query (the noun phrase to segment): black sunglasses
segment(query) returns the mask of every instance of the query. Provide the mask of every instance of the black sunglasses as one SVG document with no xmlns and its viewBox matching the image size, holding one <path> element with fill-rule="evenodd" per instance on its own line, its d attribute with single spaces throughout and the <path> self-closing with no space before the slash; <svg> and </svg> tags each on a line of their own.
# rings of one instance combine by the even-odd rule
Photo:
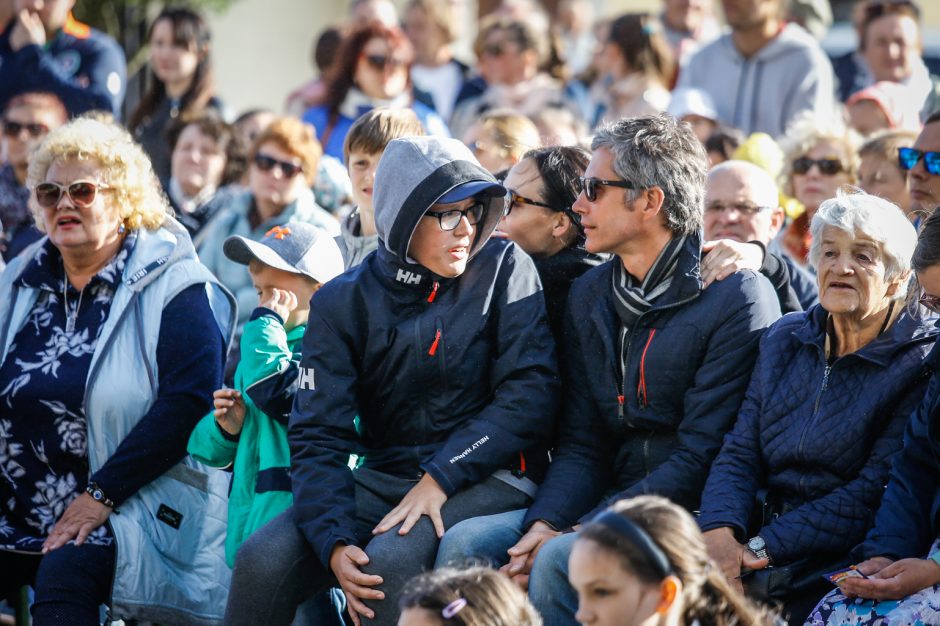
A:
<svg viewBox="0 0 940 626">
<path fill-rule="evenodd" d="M 899 164 L 902 169 L 908 171 L 913 169 L 923 158 L 925 170 L 932 175 L 940 175 L 940 152 L 932 151 L 922 151 L 912 148 L 898 148 L 898 154 Z"/>
<path fill-rule="evenodd" d="M 628 181 L 622 180 L 607 180 L 590 177 L 580 177 L 579 181 L 581 189 L 588 201 L 594 202 L 597 198 L 597 188 L 600 186 L 606 186 L 617 187 L 627 189 L 636 189 L 635 185 Z"/>
<path fill-rule="evenodd" d="M 278 160 L 270 156 L 258 153 L 254 158 L 254 163 L 261 171 L 268 172 L 276 167 L 279 168 L 285 178 L 291 178 L 303 171 L 303 166 L 292 163 Z"/>
<path fill-rule="evenodd" d="M 843 163 L 838 159 L 829 158 L 823 159 L 812 159 L 806 156 L 795 159 L 792 163 L 792 167 L 793 173 L 803 175 L 809 172 L 815 164 L 819 169 L 820 173 L 826 176 L 833 176 L 845 170 Z"/>
<path fill-rule="evenodd" d="M 378 71 L 383 71 L 388 68 L 395 69 L 406 65 L 406 62 L 402 59 L 384 55 L 364 55 L 364 58 L 369 65 L 374 69 Z"/>
<path fill-rule="evenodd" d="M 504 215 L 508 215 L 511 213 L 512 209 L 515 204 L 527 204 L 541 207 L 556 211 L 558 210 L 548 204 L 525 197 L 520 195 L 511 189 L 507 189 L 507 193 L 504 197 Z"/>
<path fill-rule="evenodd" d="M 479 223 L 483 216 L 484 212 L 484 203 L 476 199 L 472 205 L 463 210 L 455 209 L 444 211 L 426 211 L 424 216 L 437 218 L 442 231 L 450 231 L 456 229 L 465 216 L 470 225 L 475 225 Z"/>
<path fill-rule="evenodd" d="M 6 136 L 10 138 L 18 138 L 24 128 L 32 138 L 37 138 L 49 133 L 50 127 L 40 123 L 29 123 L 25 124 L 7 120 L 3 121 L 3 131 Z"/>
</svg>

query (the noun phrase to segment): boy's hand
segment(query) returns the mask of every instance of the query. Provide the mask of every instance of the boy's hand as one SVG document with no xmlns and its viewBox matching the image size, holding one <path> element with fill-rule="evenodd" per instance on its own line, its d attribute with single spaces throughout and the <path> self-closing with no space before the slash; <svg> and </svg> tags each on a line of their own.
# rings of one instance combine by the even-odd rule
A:
<svg viewBox="0 0 940 626">
<path fill-rule="evenodd" d="M 293 310 L 297 308 L 298 302 L 296 294 L 288 290 L 272 288 L 269 294 L 263 292 L 259 300 L 259 306 L 272 310 L 279 315 L 285 323 Z"/>
<path fill-rule="evenodd" d="M 364 551 L 357 547 L 341 544 L 337 544 L 332 550 L 329 564 L 331 569 L 346 597 L 348 613 L 353 623 L 357 626 L 361 625 L 361 615 L 369 619 L 374 619 L 374 612 L 366 606 L 362 600 L 366 599 L 378 601 L 384 599 L 385 595 L 382 591 L 371 588 L 382 583 L 383 579 L 379 576 L 366 574 L 360 569 L 369 563 L 369 558 Z"/>
<path fill-rule="evenodd" d="M 445 530 L 441 515 L 441 509 L 447 499 L 447 495 L 430 474 L 425 473 L 415 486 L 406 494 L 399 504 L 386 515 L 373 530 L 374 535 L 384 533 L 402 522 L 398 535 L 405 536 L 419 520 L 422 515 L 428 516 L 433 524 L 438 538 L 442 538 Z"/>
<path fill-rule="evenodd" d="M 243 427 L 246 409 L 244 401 L 240 392 L 233 389 L 219 389 L 214 392 L 214 409 L 213 414 L 219 426 L 229 434 L 234 436 L 239 434 Z"/>
</svg>

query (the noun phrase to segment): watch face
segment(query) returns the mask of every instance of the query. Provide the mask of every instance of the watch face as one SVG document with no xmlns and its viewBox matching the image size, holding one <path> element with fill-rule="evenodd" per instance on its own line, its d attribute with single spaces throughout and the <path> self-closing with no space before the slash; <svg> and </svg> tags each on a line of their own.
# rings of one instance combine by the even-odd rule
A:
<svg viewBox="0 0 940 626">
<path fill-rule="evenodd" d="M 92 494 L 91 494 L 93 498 L 97 501 L 101 501 L 102 500 L 104 496 L 103 492 L 99 489 L 95 489 L 97 490 L 93 490 Z"/>
<path fill-rule="evenodd" d="M 754 551 L 761 550 L 765 548 L 765 544 L 764 540 L 760 537 L 754 537 L 748 541 L 748 548 Z"/>
</svg>

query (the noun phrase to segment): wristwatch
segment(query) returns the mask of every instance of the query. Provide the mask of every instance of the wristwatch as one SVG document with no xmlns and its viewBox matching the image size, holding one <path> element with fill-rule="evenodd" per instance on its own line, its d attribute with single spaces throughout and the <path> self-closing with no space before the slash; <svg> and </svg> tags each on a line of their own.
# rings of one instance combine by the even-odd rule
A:
<svg viewBox="0 0 940 626">
<path fill-rule="evenodd" d="M 96 501 L 112 509 L 116 506 L 113 501 L 107 497 L 101 487 L 93 482 L 88 484 L 85 491 Z"/>
<path fill-rule="evenodd" d="M 747 547 L 754 555 L 761 559 L 767 558 L 769 562 L 771 558 L 766 548 L 766 544 L 763 538 L 758 535 L 748 540 Z"/>
</svg>

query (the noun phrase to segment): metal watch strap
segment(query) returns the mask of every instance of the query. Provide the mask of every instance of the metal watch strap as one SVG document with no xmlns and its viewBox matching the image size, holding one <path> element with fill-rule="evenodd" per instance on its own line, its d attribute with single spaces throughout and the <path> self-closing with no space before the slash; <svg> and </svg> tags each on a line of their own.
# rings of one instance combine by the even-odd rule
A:
<svg viewBox="0 0 940 626">
<path fill-rule="evenodd" d="M 92 482 L 87 486 L 85 491 L 96 501 L 110 508 L 115 508 L 114 502 L 106 496 L 104 492 L 100 486 Z"/>
</svg>

